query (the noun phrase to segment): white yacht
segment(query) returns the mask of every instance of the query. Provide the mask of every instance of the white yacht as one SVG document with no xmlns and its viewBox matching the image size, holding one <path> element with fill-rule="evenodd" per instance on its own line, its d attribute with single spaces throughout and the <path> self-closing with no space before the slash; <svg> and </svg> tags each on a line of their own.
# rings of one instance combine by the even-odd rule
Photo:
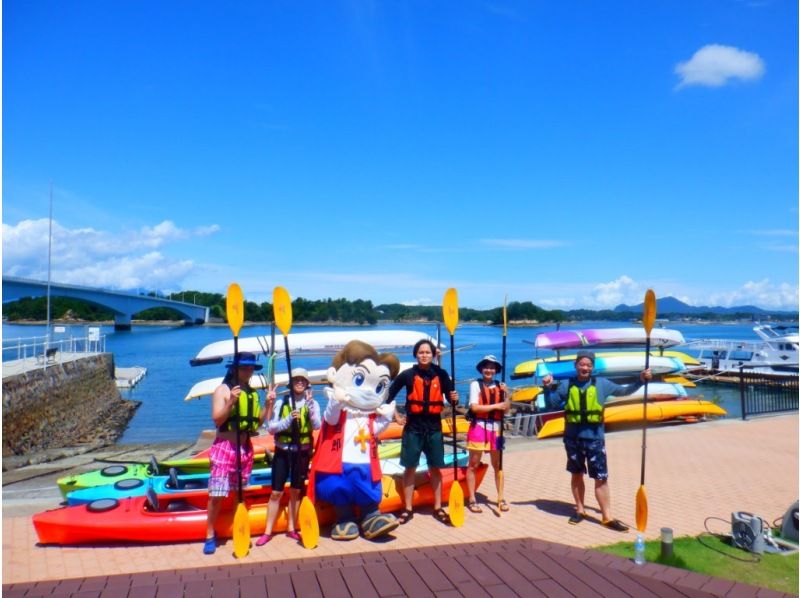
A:
<svg viewBox="0 0 800 598">
<path fill-rule="evenodd" d="M 743 367 L 745 371 L 773 376 L 798 376 L 798 330 L 796 326 L 776 326 L 759 324 L 752 329 L 763 340 L 759 341 L 747 341 L 703 339 L 689 343 L 685 346 L 698 352 L 697 358 L 702 364 L 699 369 L 715 372 L 737 372 Z"/>
</svg>

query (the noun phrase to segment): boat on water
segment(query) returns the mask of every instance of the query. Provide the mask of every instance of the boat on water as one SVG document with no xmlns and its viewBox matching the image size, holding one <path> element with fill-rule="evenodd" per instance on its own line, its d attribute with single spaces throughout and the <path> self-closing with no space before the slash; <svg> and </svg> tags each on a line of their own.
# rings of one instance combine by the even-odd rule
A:
<svg viewBox="0 0 800 598">
<path fill-rule="evenodd" d="M 41 512 L 33 516 L 33 523 L 41 544 L 73 545 L 107 543 L 166 543 L 204 540 L 206 533 L 208 492 L 202 489 L 178 496 L 158 495 L 152 491 L 143 496 L 128 497 L 121 500 L 105 499 L 84 505 L 71 506 Z M 244 501 L 249 513 L 250 530 L 253 537 L 262 534 L 266 527 L 267 506 L 271 491 L 270 487 L 258 486 L 245 493 Z M 403 475 L 384 475 L 382 477 L 382 498 L 379 509 L 385 513 L 394 512 L 403 508 Z M 226 499 L 215 527 L 217 538 L 230 538 L 233 534 L 233 522 L 236 499 L 235 493 Z M 412 501 L 415 506 L 433 505 L 434 496 L 429 473 L 417 473 Z M 334 507 L 318 500 L 315 506 L 320 525 L 332 524 L 336 518 Z M 454 479 L 453 467 L 446 467 L 441 470 L 442 480 L 442 499 L 446 504 Z M 281 504 L 281 512 L 273 529 L 276 533 L 287 530 L 286 504 L 289 493 L 284 493 Z M 456 480 L 466 495 L 466 467 L 459 467 Z M 483 481 L 488 465 L 481 463 L 476 472 L 476 489 Z"/>
<path fill-rule="evenodd" d="M 674 420 L 693 422 L 711 416 L 724 416 L 728 413 L 717 404 L 709 401 L 690 399 L 677 399 L 653 402 L 647 404 L 647 422 L 662 422 Z M 603 414 L 604 424 L 608 426 L 641 423 L 644 419 L 644 406 L 640 400 L 634 403 L 629 402 L 606 405 Z M 544 414 L 550 417 L 542 418 L 543 422 L 536 437 L 540 439 L 563 435 L 565 422 L 563 411 Z"/>
<path fill-rule="evenodd" d="M 690 368 L 690 373 L 697 375 L 711 375 L 729 372 L 738 372 L 742 367 L 746 372 L 771 377 L 797 377 L 799 370 L 798 334 L 796 326 L 776 326 L 759 324 L 752 329 L 761 340 L 700 339 L 686 344 L 687 349 L 697 352 L 698 366 Z"/>
</svg>

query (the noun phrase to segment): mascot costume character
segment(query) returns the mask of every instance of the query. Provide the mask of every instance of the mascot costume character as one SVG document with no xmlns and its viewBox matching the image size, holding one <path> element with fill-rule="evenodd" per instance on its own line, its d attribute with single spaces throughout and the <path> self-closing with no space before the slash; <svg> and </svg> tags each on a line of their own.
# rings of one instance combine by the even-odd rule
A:
<svg viewBox="0 0 800 598">
<path fill-rule="evenodd" d="M 390 382 L 399 372 L 399 361 L 393 354 L 380 354 L 369 344 L 354 339 L 335 355 L 327 374 L 328 382 L 333 386 L 324 389 L 328 402 L 311 468 L 310 488 L 315 498 L 331 503 L 335 509 L 337 521 L 331 532 L 331 538 L 337 540 L 351 540 L 360 536 L 354 507 L 358 507 L 361 518 L 361 532 L 366 539 L 374 539 L 395 529 L 399 524 L 393 514 L 382 514 L 379 510 L 382 492 L 380 463 L 378 457 L 377 436 L 393 421 L 394 403 L 384 404 Z"/>
</svg>

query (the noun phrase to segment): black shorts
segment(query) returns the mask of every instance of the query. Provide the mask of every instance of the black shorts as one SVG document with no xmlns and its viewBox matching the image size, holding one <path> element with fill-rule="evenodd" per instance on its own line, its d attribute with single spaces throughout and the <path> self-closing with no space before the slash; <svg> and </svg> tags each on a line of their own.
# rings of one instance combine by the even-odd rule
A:
<svg viewBox="0 0 800 598">
<path fill-rule="evenodd" d="M 289 451 L 276 448 L 272 461 L 272 489 L 276 492 L 283 491 L 285 485 L 291 474 L 291 488 L 303 490 L 306 478 L 307 480 L 311 454 L 310 451 Z"/>
</svg>

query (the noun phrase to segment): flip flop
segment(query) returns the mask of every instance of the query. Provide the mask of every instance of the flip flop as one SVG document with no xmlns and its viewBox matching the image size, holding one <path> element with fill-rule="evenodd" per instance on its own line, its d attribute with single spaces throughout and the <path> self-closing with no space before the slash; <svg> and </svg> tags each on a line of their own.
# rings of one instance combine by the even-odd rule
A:
<svg viewBox="0 0 800 598">
<path fill-rule="evenodd" d="M 586 518 L 586 515 L 583 513 L 575 513 L 568 519 L 568 523 L 572 525 L 576 525 L 578 524 Z"/>
<path fill-rule="evenodd" d="M 509 511 L 510 507 L 505 499 L 501 499 L 503 500 L 498 501 L 498 507 L 500 511 L 505 512 Z"/>
</svg>

